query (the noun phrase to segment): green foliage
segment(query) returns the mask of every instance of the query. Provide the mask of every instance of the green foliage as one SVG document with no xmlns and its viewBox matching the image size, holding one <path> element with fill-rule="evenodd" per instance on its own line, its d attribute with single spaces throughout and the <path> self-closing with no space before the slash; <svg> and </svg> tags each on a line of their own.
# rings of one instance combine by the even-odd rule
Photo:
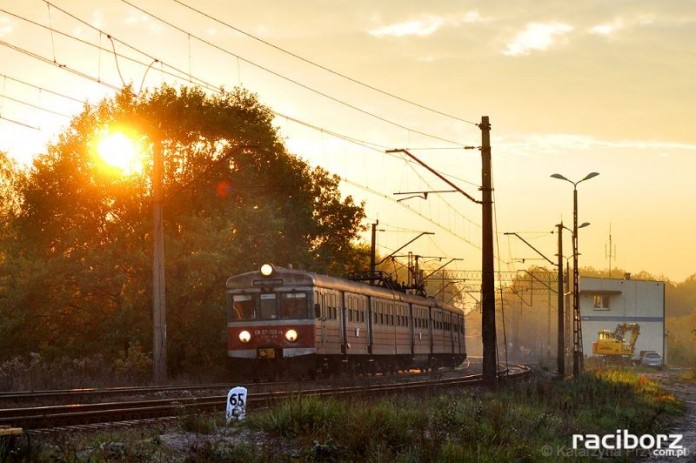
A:
<svg viewBox="0 0 696 463">
<path fill-rule="evenodd" d="M 107 359 L 101 354 L 94 354 L 88 357 L 80 358 L 70 358 L 66 356 L 50 359 L 43 358 L 39 353 L 32 353 L 26 356 L 15 357 L 0 363 L 0 390 L 8 391 L 27 390 L 41 390 L 59 388 L 99 387 L 116 386 L 145 383 L 150 376 L 151 368 L 151 357 L 138 345 L 133 345 L 122 355 L 112 359 Z"/>
<path fill-rule="evenodd" d="M 596 457 L 570 453 L 573 433 L 614 434 L 619 428 L 636 435 L 666 433 L 670 423 L 668 414 L 684 411 L 683 405 L 647 378 L 628 370 L 602 370 L 565 380 L 536 378 L 524 383 L 503 385 L 495 391 L 462 389 L 435 395 L 398 396 L 376 399 L 349 399 L 306 397 L 299 396 L 250 413 L 244 421 L 225 427 L 223 414 L 206 415 L 184 412 L 179 423 L 184 432 L 168 432 L 166 436 L 152 435 L 153 430 L 139 429 L 90 433 L 85 437 L 62 435 L 61 440 L 47 445 L 40 439 L 32 444 L 31 461 L 218 461 L 397 462 L 522 461 L 526 462 L 565 461 L 593 461 Z M 616 461 L 634 461 L 628 451 Z"/>
<path fill-rule="evenodd" d="M 572 380 L 533 380 L 492 391 L 476 391 L 460 390 L 446 395 L 390 398 L 373 401 L 308 398 L 299 397 L 250 415 L 246 422 L 251 427 L 289 441 L 301 448 L 306 461 L 400 461 L 547 461 L 542 452 L 545 446 L 554 449 L 570 449 L 573 433 L 613 434 L 618 429 L 626 429 L 637 435 L 665 432 L 667 415 L 682 410 L 680 402 L 646 378 L 629 371 L 604 370 Z M 323 458 L 316 457 L 319 450 L 325 453 Z"/>
<path fill-rule="evenodd" d="M 193 376 L 223 376 L 225 360 L 224 286 L 227 276 L 252 269 L 266 262 L 340 274 L 363 261 L 365 253 L 353 244 L 364 216 L 362 206 L 339 194 L 339 179 L 289 154 L 272 124 L 273 113 L 247 91 L 238 89 L 212 96 L 197 88 L 163 87 L 136 95 L 128 88 L 95 106 L 87 106 L 55 143 L 37 157 L 28 172 L 19 172 L 0 157 L 0 197 L 12 199 L 2 211 L 5 226 L 0 235 L 0 352 L 7 358 L 36 351 L 49 360 L 65 356 L 83 359 L 100 352 L 109 363 L 128 355 L 132 345 L 151 346 L 152 266 L 151 158 L 153 150 L 162 150 L 164 163 L 163 192 L 167 324 L 170 370 Z M 125 127 L 146 151 L 143 172 L 119 176 L 96 156 L 97 134 L 106 128 Z"/>
</svg>

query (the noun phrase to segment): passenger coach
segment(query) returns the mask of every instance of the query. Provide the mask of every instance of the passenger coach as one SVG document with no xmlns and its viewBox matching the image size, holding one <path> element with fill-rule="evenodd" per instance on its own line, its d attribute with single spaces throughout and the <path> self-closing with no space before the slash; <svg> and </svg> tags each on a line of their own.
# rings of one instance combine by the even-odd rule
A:
<svg viewBox="0 0 696 463">
<path fill-rule="evenodd" d="M 279 268 L 266 264 L 259 270 L 231 277 L 227 281 L 227 306 L 228 352 L 234 371 L 258 379 L 265 377 L 276 379 L 286 374 L 314 377 L 321 375 L 348 373 L 388 373 L 415 368 L 424 370 L 441 367 L 454 367 L 466 360 L 464 314 L 460 309 L 428 298 L 348 280 L 291 269 Z"/>
</svg>

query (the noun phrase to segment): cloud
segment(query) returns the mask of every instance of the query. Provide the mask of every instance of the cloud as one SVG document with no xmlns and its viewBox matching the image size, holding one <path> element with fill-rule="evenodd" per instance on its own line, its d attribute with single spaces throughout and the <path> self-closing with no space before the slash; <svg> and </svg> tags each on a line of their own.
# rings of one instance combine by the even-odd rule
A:
<svg viewBox="0 0 696 463">
<path fill-rule="evenodd" d="M 589 135 L 561 133 L 556 134 L 517 134 L 504 137 L 501 141 L 499 149 L 511 154 L 522 155 L 554 155 L 560 153 L 566 153 L 570 151 L 595 151 L 601 149 L 608 149 L 634 152 L 638 151 L 655 152 L 663 158 L 665 152 L 674 153 L 687 153 L 696 151 L 696 144 L 654 140 L 610 140 L 597 138 Z"/>
<path fill-rule="evenodd" d="M 399 23 L 389 25 L 370 31 L 370 34 L 377 37 L 387 36 L 400 37 L 409 35 L 426 36 L 435 32 L 446 22 L 441 18 L 435 16 L 431 16 L 426 18 L 411 20 Z"/>
<path fill-rule="evenodd" d="M 558 39 L 572 31 L 573 27 L 567 24 L 561 23 L 534 23 L 526 26 L 525 30 L 519 33 L 507 46 L 503 53 L 508 56 L 522 56 L 527 55 L 533 51 L 542 51 L 548 49 L 554 45 Z"/>
<path fill-rule="evenodd" d="M 617 19 L 612 22 L 600 24 L 594 26 L 589 29 L 590 34 L 607 36 L 612 34 L 617 31 L 624 28 L 624 23 L 621 19 Z"/>
<path fill-rule="evenodd" d="M 442 26 L 449 25 L 456 26 L 463 23 L 468 23 L 479 22 L 483 20 L 477 11 L 469 11 L 463 15 L 455 17 L 449 16 L 441 16 L 431 15 L 423 16 L 419 18 L 380 27 L 369 31 L 369 34 L 378 37 L 390 36 L 394 37 L 413 36 L 428 36 L 438 31 Z"/>
<path fill-rule="evenodd" d="M 13 29 L 13 25 L 11 21 L 9 19 L 5 18 L 0 18 L 0 37 L 4 37 L 12 33 Z"/>
</svg>

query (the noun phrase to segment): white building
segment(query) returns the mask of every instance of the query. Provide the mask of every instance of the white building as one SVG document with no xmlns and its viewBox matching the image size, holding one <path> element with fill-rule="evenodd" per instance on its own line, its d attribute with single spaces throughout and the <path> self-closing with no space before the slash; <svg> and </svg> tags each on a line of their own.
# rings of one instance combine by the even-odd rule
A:
<svg viewBox="0 0 696 463">
<path fill-rule="evenodd" d="M 587 356 L 592 356 L 592 343 L 596 341 L 598 332 L 602 329 L 614 330 L 619 323 L 636 323 L 640 325 L 640 334 L 635 345 L 634 358 L 638 358 L 641 351 L 651 350 L 660 353 L 666 363 L 665 350 L 665 283 L 657 281 L 631 280 L 628 273 L 624 279 L 591 278 L 581 277 L 579 283 L 580 300 L 579 304 L 582 323 L 583 353 Z"/>
</svg>

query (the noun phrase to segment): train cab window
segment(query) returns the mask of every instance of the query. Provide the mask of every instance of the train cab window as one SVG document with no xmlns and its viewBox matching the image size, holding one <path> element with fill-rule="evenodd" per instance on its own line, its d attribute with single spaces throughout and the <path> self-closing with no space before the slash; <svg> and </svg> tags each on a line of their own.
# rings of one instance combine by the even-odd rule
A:
<svg viewBox="0 0 696 463">
<path fill-rule="evenodd" d="M 277 303 L 276 294 L 272 293 L 265 294 L 260 294 L 260 318 L 265 320 L 278 318 L 277 315 Z"/>
<path fill-rule="evenodd" d="M 232 298 L 231 303 L 228 309 L 228 320 L 247 320 L 256 318 L 255 302 L 252 295 L 233 295 Z"/>
<path fill-rule="evenodd" d="M 307 317 L 308 308 L 307 301 L 307 295 L 304 293 L 281 293 L 280 316 L 281 319 L 302 319 Z"/>
</svg>

